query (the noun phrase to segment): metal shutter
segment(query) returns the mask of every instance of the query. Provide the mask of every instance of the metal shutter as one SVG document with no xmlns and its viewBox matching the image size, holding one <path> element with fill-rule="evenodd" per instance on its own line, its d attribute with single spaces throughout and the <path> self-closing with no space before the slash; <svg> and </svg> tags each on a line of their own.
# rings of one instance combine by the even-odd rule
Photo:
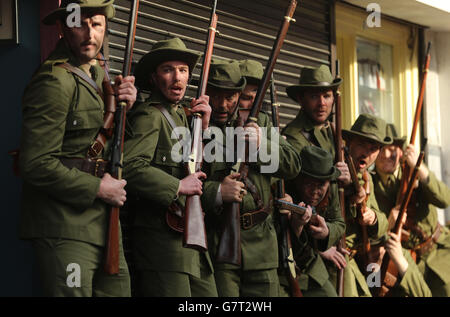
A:
<svg viewBox="0 0 450 317">
<path fill-rule="evenodd" d="M 297 22 L 291 24 L 274 72 L 280 106 L 280 118 L 282 127 L 295 117 L 299 109 L 299 105 L 290 99 L 285 92 L 287 86 L 298 83 L 300 68 L 325 64 L 330 65 L 331 55 L 331 40 L 330 25 L 333 2 L 325 0 L 299 0 L 294 18 Z M 254 1 L 246 0 L 219 0 L 217 7 L 219 35 L 216 36 L 213 57 L 225 59 L 255 59 L 265 66 L 289 1 L 265 0 Z M 203 52 L 209 20 L 211 2 L 206 0 L 141 0 L 140 5 L 133 60 L 137 61 L 149 50 L 156 41 L 176 36 L 182 39 L 189 48 Z M 109 22 L 108 51 L 112 76 L 121 73 L 130 4 L 128 0 L 115 0 L 116 17 Z M 196 87 L 192 84 L 187 93 L 188 97 L 193 96 Z M 193 82 L 198 78 L 199 68 L 194 71 Z"/>
<path fill-rule="evenodd" d="M 286 87 L 298 83 L 300 68 L 316 66 L 322 64 L 330 65 L 332 36 L 331 31 L 335 25 L 330 24 L 333 19 L 333 1 L 321 0 L 299 0 L 295 15 L 296 23 L 291 24 L 280 55 L 275 66 L 274 74 L 280 108 L 280 120 L 282 128 L 298 114 L 299 105 L 290 99 L 285 92 Z M 289 1 L 265 0 L 219 0 L 217 7 L 219 35 L 216 35 L 213 57 L 225 59 L 255 59 L 265 66 Z M 189 48 L 203 53 L 209 21 L 211 2 L 206 0 L 141 0 L 140 4 L 133 60 L 137 62 L 144 54 L 148 52 L 156 41 L 176 36 L 182 39 Z M 123 60 L 130 4 L 130 0 L 116 0 L 114 5 L 116 9 L 116 17 L 109 22 L 109 31 L 105 53 L 109 58 L 111 76 L 121 73 Z M 129 202 L 121 211 L 122 236 L 125 254 L 130 270 L 133 288 L 135 276 L 133 262 L 131 258 L 130 223 L 134 214 L 128 210 L 133 210 Z M 186 97 L 193 97 L 196 86 L 191 85 Z M 199 69 L 197 68 L 193 75 L 194 81 L 198 78 Z M 267 93 L 266 98 L 268 104 L 270 99 Z M 136 290 L 132 289 L 134 295 Z"/>
</svg>

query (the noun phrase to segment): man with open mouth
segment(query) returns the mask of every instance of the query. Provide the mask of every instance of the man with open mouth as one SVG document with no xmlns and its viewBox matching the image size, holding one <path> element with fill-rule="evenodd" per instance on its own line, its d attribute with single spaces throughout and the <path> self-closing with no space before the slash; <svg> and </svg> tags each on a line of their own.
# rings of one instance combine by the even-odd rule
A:
<svg viewBox="0 0 450 317">
<path fill-rule="evenodd" d="M 189 129 L 188 121 L 183 107 L 184 103 L 183 98 L 193 71 L 201 54 L 186 48 L 185 44 L 177 37 L 156 42 L 149 53 L 143 56 L 136 67 L 136 85 L 142 90 L 150 91 L 150 97 L 144 102 L 138 105 L 128 119 L 127 134 L 124 147 L 126 151 L 124 173 L 127 179 L 129 193 L 138 198 L 135 207 L 135 220 L 133 226 L 133 255 L 136 271 L 137 293 L 141 296 L 187 297 L 196 296 L 217 296 L 209 252 L 183 247 L 183 228 L 173 227 L 168 219 L 173 219 L 184 207 L 187 195 L 202 195 L 202 179 L 207 177 L 202 171 L 186 176 L 185 163 L 176 161 L 172 157 L 172 150 L 179 140 L 172 137 L 177 134 L 178 127 Z M 203 94 L 197 99 L 193 99 L 190 104 L 192 111 L 202 113 L 202 129 L 208 128 L 210 114 L 209 97 Z"/>
<path fill-rule="evenodd" d="M 392 138 L 387 134 L 386 127 L 386 122 L 381 118 L 368 114 L 361 114 L 352 126 L 350 130 L 342 130 L 344 141 L 345 139 L 349 155 L 353 161 L 359 183 L 368 185 L 369 192 L 364 191 L 364 186 L 360 186 L 359 191 L 355 192 L 353 184 L 348 185 L 345 189 L 346 215 L 346 240 L 347 246 L 351 251 L 350 259 L 345 269 L 345 285 L 344 283 L 345 296 L 372 296 L 366 281 L 366 276 L 373 271 L 366 266 L 371 263 L 370 253 L 365 260 L 363 254 L 363 230 L 367 230 L 369 241 L 374 241 L 381 238 L 386 232 L 388 228 L 388 224 L 387 219 L 384 213 L 380 212 L 373 192 L 373 183 L 370 174 L 367 170 L 375 161 L 380 151 L 381 147 L 392 143 Z M 366 200 L 365 207 L 361 207 L 361 211 L 357 211 L 357 205 L 362 203 Z M 368 178 L 363 181 L 363 175 Z"/>
</svg>

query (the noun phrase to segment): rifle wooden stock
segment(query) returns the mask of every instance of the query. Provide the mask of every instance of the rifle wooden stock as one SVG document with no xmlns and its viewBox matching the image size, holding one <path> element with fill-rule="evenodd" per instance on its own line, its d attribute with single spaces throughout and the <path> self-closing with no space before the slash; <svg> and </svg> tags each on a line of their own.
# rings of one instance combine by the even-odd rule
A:
<svg viewBox="0 0 450 317">
<path fill-rule="evenodd" d="M 352 183 L 356 193 L 361 190 L 361 186 L 358 179 L 356 169 L 352 158 L 348 152 L 346 148 L 344 148 L 344 155 L 347 162 L 352 181 Z M 367 226 L 360 224 L 361 229 L 362 241 L 362 256 L 364 263 L 365 268 L 369 262 L 370 242 L 368 237 Z M 362 203 L 357 204 L 357 217 L 361 220 L 363 211 L 365 209 L 368 198 L 370 186 L 369 181 L 369 176 L 367 171 L 363 171 L 363 179 L 365 183 L 364 188 L 366 192 L 366 197 Z"/>
<path fill-rule="evenodd" d="M 121 100 L 115 114 L 115 130 L 113 138 L 111 161 L 111 175 L 118 180 L 122 179 L 123 155 L 123 148 L 125 128 L 127 103 Z M 111 207 L 107 239 L 106 250 L 105 271 L 109 274 L 119 274 L 119 268 L 119 213 L 120 209 L 117 207 Z M 131 69 L 131 67 L 137 19 L 138 14 L 139 0 L 133 0 L 130 12 L 130 16 L 128 28 L 128 34 L 122 73 L 123 77 L 129 76 Z"/>
<path fill-rule="evenodd" d="M 257 91 L 254 102 L 250 111 L 249 115 L 245 124 L 252 122 L 257 122 L 257 118 L 263 102 L 265 94 L 268 88 L 273 70 L 288 30 L 291 21 L 295 21 L 292 17 L 295 11 L 297 4 L 297 0 L 291 0 L 277 35 L 276 40 L 272 48 L 271 54 L 266 65 L 262 79 Z M 224 230 L 219 242 L 219 250 L 226 250 L 228 247 L 221 245 L 230 241 L 239 241 L 239 247 L 234 249 L 237 244 L 235 244 L 230 252 L 232 256 L 218 253 L 217 260 L 220 263 L 230 263 L 240 265 L 240 260 L 241 256 L 236 253 L 240 252 L 240 239 L 237 232 L 238 231 Z M 238 221 L 237 224 L 233 225 L 233 228 L 238 228 L 240 233 L 240 203 L 235 202 L 228 205 L 224 210 L 225 216 L 229 218 L 225 221 L 226 225 L 232 221 Z M 240 176 L 238 180 L 242 182 L 245 180 L 248 170 L 247 164 L 243 162 L 235 165 L 235 169 L 239 171 Z M 224 237 L 225 232 L 226 233 L 234 234 L 234 237 Z"/>
<path fill-rule="evenodd" d="M 421 85 L 420 92 L 417 102 L 410 140 L 410 144 L 414 145 L 415 141 L 419 122 L 422 111 L 424 94 L 425 93 L 426 81 L 428 73 L 431 56 L 430 53 L 431 44 L 429 41 L 427 48 L 426 57 Z M 406 193 L 407 186 L 412 173 L 411 169 L 404 160 L 402 163 L 402 172 L 403 170 L 402 178 L 400 184 L 400 189 L 397 198 L 397 206 L 403 199 L 403 197 Z"/>
<path fill-rule="evenodd" d="M 184 247 L 192 248 L 205 251 L 207 250 L 207 246 L 206 229 L 204 221 L 204 215 L 201 204 L 200 195 L 191 195 L 186 197 L 185 212 L 185 221 L 183 243 Z M 206 89 L 208 78 L 214 43 L 218 17 L 215 15 L 217 0 L 213 4 L 211 12 L 210 23 L 207 40 L 204 53 L 199 85 L 196 98 L 198 98 L 206 93 Z M 203 155 L 202 130 L 202 120 L 200 114 L 194 113 L 192 119 L 192 145 L 190 159 L 187 165 L 188 173 L 192 174 L 201 170 L 202 159 Z"/>
<path fill-rule="evenodd" d="M 342 133 L 342 119 L 341 96 L 340 91 L 336 89 L 335 98 L 335 162 L 344 162 L 343 144 Z M 339 297 L 344 297 L 344 274 L 345 268 L 338 269 L 337 280 L 337 292 Z M 341 211 L 341 215 L 345 221 L 346 217 L 345 206 L 345 199 L 344 190 L 343 186 L 339 186 L 339 199 Z M 337 249 L 341 254 L 346 248 L 346 241 L 345 230 L 344 233 L 337 245 Z M 339 62 L 340 61 L 336 61 L 336 78 L 339 78 L 340 71 Z"/>
<path fill-rule="evenodd" d="M 217 251 L 216 260 L 219 263 L 227 263 L 241 266 L 241 256 L 240 233 L 240 204 L 235 204 L 229 203 L 224 206 L 224 212 L 228 212 L 227 213 L 226 217 L 224 217 L 223 229 L 221 234 L 220 241 Z"/>
<path fill-rule="evenodd" d="M 390 292 L 395 285 L 397 280 L 398 275 L 398 271 L 396 266 L 390 257 L 387 251 L 386 251 L 383 257 L 381 266 L 380 271 L 380 277 L 382 284 L 380 288 L 378 289 L 377 296 L 382 297 L 389 296 Z M 407 207 L 411 198 L 414 189 L 414 185 L 418 177 L 418 172 L 424 158 L 424 152 L 422 151 L 419 156 L 408 183 L 407 190 L 405 194 L 401 203 L 400 209 L 394 226 L 391 232 L 393 232 L 401 238 L 402 228 L 402 220 L 407 212 Z"/>
</svg>

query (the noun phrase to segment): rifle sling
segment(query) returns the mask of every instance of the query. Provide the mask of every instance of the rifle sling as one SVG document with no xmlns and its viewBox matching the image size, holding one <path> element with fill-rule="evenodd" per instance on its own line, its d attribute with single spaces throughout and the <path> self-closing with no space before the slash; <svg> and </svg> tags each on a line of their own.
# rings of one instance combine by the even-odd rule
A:
<svg viewBox="0 0 450 317">
<path fill-rule="evenodd" d="M 244 179 L 243 182 L 248 190 L 252 196 L 256 204 L 257 208 L 257 209 L 261 209 L 265 206 L 264 205 L 260 196 L 255 185 L 251 182 L 251 181 L 248 177 Z"/>
<path fill-rule="evenodd" d="M 168 122 L 176 136 L 178 140 L 180 140 L 180 136 L 177 132 L 176 127 L 177 129 L 177 126 L 169 112 L 168 112 L 166 108 L 165 108 L 161 105 L 157 105 L 155 106 L 158 110 L 162 111 L 161 112 Z"/>
<path fill-rule="evenodd" d="M 93 79 L 91 78 L 84 72 L 80 69 L 71 65 L 68 63 L 64 63 L 56 65 L 58 66 L 65 69 L 70 72 L 76 75 L 83 80 L 89 84 L 99 95 L 102 99 L 102 101 L 104 97 L 102 91 Z"/>
</svg>

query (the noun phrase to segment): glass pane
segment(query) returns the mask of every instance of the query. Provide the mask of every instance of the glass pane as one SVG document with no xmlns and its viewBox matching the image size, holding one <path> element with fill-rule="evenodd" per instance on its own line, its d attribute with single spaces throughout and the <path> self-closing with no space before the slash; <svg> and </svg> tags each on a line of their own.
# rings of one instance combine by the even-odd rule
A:
<svg viewBox="0 0 450 317">
<path fill-rule="evenodd" d="M 381 117 L 390 123 L 394 123 L 393 94 L 392 55 L 392 46 L 374 41 L 361 38 L 357 38 L 358 81 L 359 109 L 359 113 L 369 113 Z"/>
</svg>

